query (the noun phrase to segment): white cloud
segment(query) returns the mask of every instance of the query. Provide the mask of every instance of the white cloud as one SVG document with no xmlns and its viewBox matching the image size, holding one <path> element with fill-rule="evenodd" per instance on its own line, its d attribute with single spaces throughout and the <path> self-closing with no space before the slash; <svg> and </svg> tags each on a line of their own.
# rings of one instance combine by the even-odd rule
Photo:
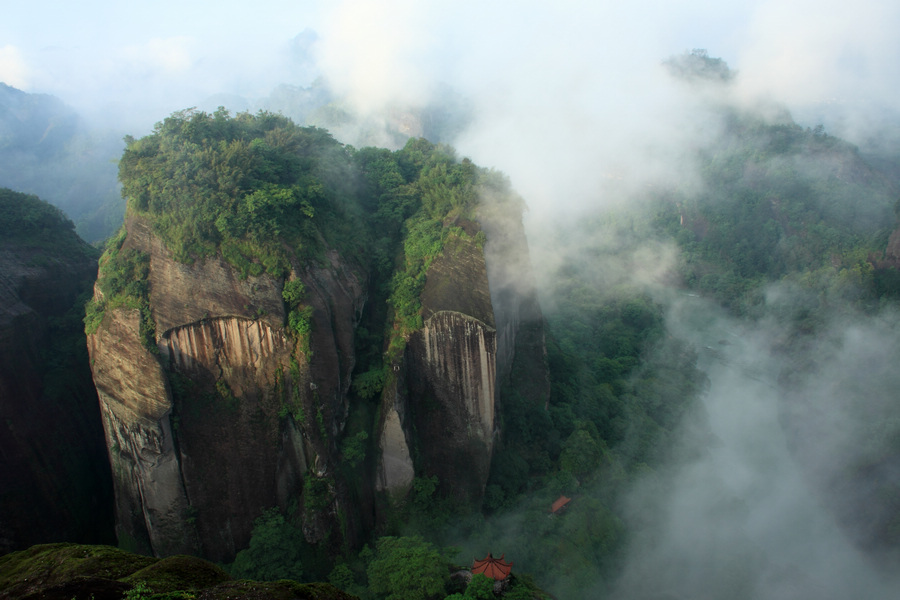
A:
<svg viewBox="0 0 900 600">
<path fill-rule="evenodd" d="M 39 17 L 51 8 L 38 2 L 13 8 L 0 27 L 0 38 L 20 49 L 29 60 L 31 84 L 83 107 L 121 93 L 121 102 L 131 104 L 138 98 L 184 98 L 192 105 L 217 92 L 262 96 L 279 83 L 306 85 L 290 56 L 290 37 L 311 28 L 320 35 L 315 47 L 319 70 L 363 113 L 374 113 L 389 105 L 409 106 L 427 101 L 436 83 L 447 83 L 476 102 L 480 140 L 472 140 L 471 151 L 515 176 L 516 167 L 500 155 L 510 152 L 558 154 L 567 148 L 583 168 L 604 169 L 591 154 L 602 148 L 626 148 L 625 154 L 647 152 L 648 136 L 666 140 L 672 128 L 666 90 L 660 88 L 654 71 L 663 58 L 694 48 L 705 48 L 740 70 L 745 94 L 793 102 L 874 99 L 891 106 L 900 80 L 900 59 L 894 37 L 900 23 L 900 5 L 886 0 L 863 0 L 850 4 L 832 0 L 752 0 L 736 3 L 712 3 L 707 0 L 610 2 L 511 0 L 480 1 L 470 0 L 353 0 L 301 3 L 265 0 L 252 12 L 235 0 L 225 0 L 214 9 L 167 0 L 158 6 L 113 4 L 100 0 L 63 12 L 55 24 Z M 171 108 L 167 103 L 154 108 L 142 103 L 160 119 Z M 18 67 L 9 75 L 24 83 L 25 72 Z M 491 151 L 491 138 L 504 142 Z M 155 18 L 160 14 L 176 14 L 175 18 Z M 509 136 L 523 135 L 522 145 Z"/>
<path fill-rule="evenodd" d="M 135 63 L 143 65 L 154 71 L 160 72 L 164 75 L 177 75 L 190 69 L 195 63 L 194 52 L 195 40 L 187 36 L 177 36 L 169 38 L 153 38 L 144 44 L 126 47 L 122 53 L 123 58 Z"/>
<path fill-rule="evenodd" d="M 0 46 L 0 80 L 8 85 L 21 89 L 25 89 L 29 87 L 28 69 L 19 49 L 11 45 Z"/>
<path fill-rule="evenodd" d="M 434 23 L 427 5 L 413 0 L 389 0 L 382 2 L 372 2 L 365 0 L 352 0 L 338 4 L 325 18 L 322 28 L 322 39 L 317 45 L 317 58 L 331 85 L 362 112 L 381 109 L 392 103 L 417 103 L 426 100 L 425 89 L 436 75 L 428 70 L 424 60 L 431 47 Z"/>
<path fill-rule="evenodd" d="M 747 41 L 739 56 L 745 89 L 757 93 L 765 92 L 780 100 L 794 104 L 831 101 L 858 101 L 864 98 L 894 101 L 900 76 L 900 65 L 897 60 L 896 28 L 900 23 L 900 4 L 871 0 L 848 3 L 837 0 L 797 0 L 792 2 L 768 1 L 758 7 L 747 27 Z"/>
</svg>

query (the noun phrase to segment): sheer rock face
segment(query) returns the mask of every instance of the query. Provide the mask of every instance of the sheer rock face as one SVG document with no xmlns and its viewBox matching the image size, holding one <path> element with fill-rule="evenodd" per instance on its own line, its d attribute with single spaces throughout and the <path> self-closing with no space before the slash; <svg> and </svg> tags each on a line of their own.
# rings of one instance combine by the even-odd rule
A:
<svg viewBox="0 0 900 600">
<path fill-rule="evenodd" d="M 285 308 L 281 296 L 283 282 L 265 275 L 243 279 L 218 255 L 187 266 L 176 261 L 140 218 L 128 216 L 126 245 L 150 254 L 150 309 L 157 326 L 156 351 L 148 350 L 139 340 L 139 311 L 122 308 L 111 311 L 88 341 L 95 381 L 99 394 L 115 483 L 118 536 L 143 551 L 161 555 L 191 553 L 226 562 L 248 544 L 253 522 L 266 508 L 286 505 L 303 494 L 304 476 L 328 477 L 336 465 L 335 436 L 342 430 L 347 410 L 346 394 L 353 365 L 353 329 L 364 298 L 361 283 L 336 254 L 329 254 L 325 266 L 294 268 L 293 276 L 302 279 L 308 293 L 304 302 L 313 308 L 309 356 L 285 330 Z M 329 518 L 344 501 L 331 485 L 330 510 L 310 517 L 317 522 L 306 528 L 317 543 L 333 532 L 332 539 L 341 542 L 338 520 Z"/>
<path fill-rule="evenodd" d="M 409 420 L 406 388 L 401 366 L 397 364 L 392 381 L 386 385 L 382 395 L 382 414 L 379 443 L 380 459 L 375 485 L 377 491 L 385 492 L 399 500 L 411 487 L 415 474 L 410 450 L 411 440 L 408 434 L 411 429 L 411 424 Z"/>
<path fill-rule="evenodd" d="M 234 545 L 236 539 L 249 539 L 250 527 L 261 507 L 287 504 L 291 494 L 300 488 L 306 467 L 306 453 L 300 433 L 290 418 L 280 424 L 279 411 L 287 400 L 283 386 L 290 383 L 291 344 L 280 329 L 276 330 L 263 322 L 231 317 L 221 317 L 172 329 L 163 336 L 159 343 L 162 360 L 177 389 L 173 390 L 177 420 L 181 470 L 191 502 L 198 507 L 195 517 L 204 556 L 231 555 L 242 547 Z M 213 511 L 199 507 L 217 507 Z"/>
<path fill-rule="evenodd" d="M 0 238 L 0 554 L 51 541 L 74 541 L 110 543 L 112 535 L 110 473 L 103 459 L 103 437 L 86 355 L 73 350 L 74 344 L 83 345 L 80 319 L 64 317 L 69 310 L 77 310 L 77 296 L 89 291 L 97 263 L 88 253 L 63 255 L 52 250 L 28 247 Z M 60 234 L 76 237 L 71 230 Z"/>
<path fill-rule="evenodd" d="M 187 265 L 172 259 L 162 240 L 152 234 L 146 221 L 129 214 L 126 220 L 128 236 L 124 246 L 138 248 L 152 256 L 149 281 L 152 292 L 151 309 L 158 332 L 165 332 L 177 327 L 212 317 L 228 315 L 257 318 L 275 328 L 281 328 L 285 320 L 285 309 L 281 296 L 282 282 L 266 275 L 241 279 L 239 272 L 218 255 Z"/>
<path fill-rule="evenodd" d="M 412 335 L 407 348 L 406 359 L 410 373 L 409 384 L 412 418 L 418 438 L 417 447 L 426 475 L 436 475 L 443 488 L 466 500 L 480 500 L 489 473 L 495 420 L 496 331 L 482 321 L 458 312 L 443 311 L 430 316 L 423 329 Z"/>
<path fill-rule="evenodd" d="M 550 387 L 542 313 L 538 299 L 527 241 L 519 210 L 511 210 L 501 201 L 491 198 L 483 198 L 480 219 L 487 241 L 484 247 L 485 265 L 490 287 L 490 299 L 494 312 L 498 341 L 497 375 L 499 392 L 508 387 L 533 402 L 546 405 L 549 399 Z"/>
<path fill-rule="evenodd" d="M 522 386 L 524 396 L 544 406 L 550 390 L 544 353 L 543 323 L 532 280 L 522 221 L 506 222 L 498 216 L 507 214 L 487 204 L 479 223 L 466 221 L 457 224 L 467 232 L 467 236 L 449 236 L 441 256 L 432 262 L 421 298 L 424 327 L 410 336 L 402 362 L 394 366 L 397 379 L 383 394 L 380 447 L 382 453 L 378 487 L 396 497 L 408 492 L 414 475 L 437 476 L 442 493 L 451 494 L 463 501 L 480 502 L 489 474 L 495 435 L 499 432 L 499 401 L 503 385 Z M 474 240 L 480 230 L 489 235 L 483 250 Z"/>
<path fill-rule="evenodd" d="M 140 217 L 128 215 L 125 245 L 149 254 L 150 311 L 157 328 L 154 348 L 148 350 L 139 339 L 140 312 L 125 307 L 109 311 L 88 341 L 115 481 L 118 534 L 127 545 L 153 554 L 191 553 L 226 562 L 249 542 L 253 521 L 267 508 L 300 499 L 306 541 L 338 546 L 370 518 L 351 504 L 347 483 L 338 477 L 338 441 L 348 413 L 348 391 L 355 362 L 354 336 L 365 298 L 363 281 L 334 250 L 319 265 L 292 263 L 292 278 L 300 278 L 306 290 L 303 302 L 313 310 L 311 338 L 300 342 L 286 330 L 287 312 L 281 297 L 284 282 L 265 275 L 243 279 L 218 255 L 187 265 L 177 262 Z M 421 298 L 423 327 L 410 336 L 385 385 L 378 434 L 380 454 L 374 487 L 398 499 L 408 491 L 415 476 L 437 476 L 441 492 L 477 504 L 485 490 L 499 421 L 498 410 L 502 387 L 526 381 L 524 396 L 544 405 L 547 394 L 542 322 L 533 289 L 521 221 L 515 221 L 513 235 L 486 216 L 482 223 L 458 221 L 466 235 L 450 234 L 441 256 L 431 263 Z M 480 232 L 495 228 L 484 247 L 476 241 Z"/>
</svg>

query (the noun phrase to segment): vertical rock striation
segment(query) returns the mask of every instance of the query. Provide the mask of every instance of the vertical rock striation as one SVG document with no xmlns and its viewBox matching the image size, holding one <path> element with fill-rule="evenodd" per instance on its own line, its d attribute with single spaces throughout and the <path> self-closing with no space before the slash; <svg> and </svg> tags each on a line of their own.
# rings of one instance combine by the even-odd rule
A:
<svg viewBox="0 0 900 600">
<path fill-rule="evenodd" d="M 436 475 L 446 491 L 465 501 L 478 501 L 483 493 L 490 467 L 495 417 L 496 331 L 484 322 L 459 312 L 442 311 L 434 314 L 425 323 L 425 327 L 411 337 L 406 354 L 408 367 L 412 417 L 418 439 L 417 447 L 423 470 L 428 475 Z"/>
<path fill-rule="evenodd" d="M 543 337 L 543 321 L 533 284 L 519 206 L 498 205 L 502 200 L 485 196 L 480 207 L 480 222 L 459 220 L 453 224 L 465 233 L 448 235 L 442 254 L 431 263 L 421 297 L 424 326 L 409 337 L 402 363 L 394 367 L 400 376 L 383 394 L 380 447 L 382 455 L 379 474 L 379 488 L 398 498 L 409 491 L 414 475 L 437 476 L 441 491 L 466 503 L 480 503 L 490 470 L 495 436 L 501 431 L 499 407 L 502 386 L 518 387 L 526 399 L 544 406 L 550 393 Z M 480 231 L 487 236 L 485 245 L 476 242 Z"/>
<path fill-rule="evenodd" d="M 129 214 L 124 246 L 149 254 L 150 310 L 157 328 L 154 347 L 147 348 L 140 335 L 140 311 L 122 306 L 106 312 L 99 330 L 89 336 L 89 346 L 115 480 L 118 535 L 127 547 L 158 555 L 191 553 L 226 562 L 248 544 L 253 522 L 267 507 L 285 507 L 304 493 L 304 477 L 330 478 L 337 459 L 334 437 L 343 429 L 350 375 L 353 368 L 353 327 L 363 299 L 361 284 L 334 252 L 323 265 L 294 265 L 294 276 L 304 281 L 313 329 L 305 352 L 285 328 L 285 308 L 281 297 L 282 281 L 266 276 L 241 278 L 218 254 L 188 265 L 177 262 L 141 218 Z M 309 542 L 319 542 L 331 533 L 336 544 L 341 536 L 335 516 L 342 501 L 333 485 L 328 509 L 309 517 Z"/>
<path fill-rule="evenodd" d="M 440 494 L 477 506 L 484 492 L 500 422 L 498 403 L 509 383 L 526 379 L 532 388 L 522 394 L 544 406 L 547 386 L 540 313 L 531 284 L 519 204 L 504 179 L 421 139 L 394 153 L 372 149 L 350 152 L 319 129 L 299 128 L 274 115 L 229 117 L 221 112 L 174 114 L 145 139 L 130 141 L 119 167 L 124 191 L 129 197 L 125 233 L 110 247 L 87 317 L 90 350 L 114 472 L 120 538 L 149 553 L 191 552 L 224 562 L 248 544 L 253 522 L 266 508 L 296 506 L 305 540 L 335 553 L 362 540 L 360 533 L 377 519 L 372 487 L 401 502 L 416 477 L 437 477 Z M 351 389 L 358 342 L 360 353 L 360 384 Z M 380 415 L 366 402 L 381 390 Z M 387 319 L 392 325 L 383 340 L 376 333 Z M 495 190 L 478 201 L 480 188 Z M 379 300 L 363 310 L 369 295 Z"/>
<path fill-rule="evenodd" d="M 528 246 L 522 221 L 522 206 L 517 206 L 513 199 L 488 192 L 483 196 L 479 213 L 481 224 L 487 240 L 484 247 L 485 265 L 490 287 L 490 300 L 494 311 L 498 340 L 498 393 L 502 396 L 505 390 L 514 391 L 529 402 L 546 406 L 550 393 L 550 386 L 545 343 L 543 314 L 538 299 Z"/>
</svg>

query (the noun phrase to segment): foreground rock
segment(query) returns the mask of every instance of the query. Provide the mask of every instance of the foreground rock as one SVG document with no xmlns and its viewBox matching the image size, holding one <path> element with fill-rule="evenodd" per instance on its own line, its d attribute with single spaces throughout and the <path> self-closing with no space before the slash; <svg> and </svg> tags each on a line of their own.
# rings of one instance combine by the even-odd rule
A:
<svg viewBox="0 0 900 600">
<path fill-rule="evenodd" d="M 74 599 L 120 600 L 132 589 L 144 595 L 163 594 L 173 598 L 193 598 L 209 600 L 239 597 L 253 599 L 351 600 L 355 598 L 326 583 L 301 584 L 293 581 L 263 582 L 233 579 L 218 566 L 195 557 L 179 556 L 157 559 L 133 554 L 108 546 L 95 546 L 68 544 L 51 544 L 35 546 L 0 558 L 0 600 L 15 599 L 70 600 Z"/>
</svg>

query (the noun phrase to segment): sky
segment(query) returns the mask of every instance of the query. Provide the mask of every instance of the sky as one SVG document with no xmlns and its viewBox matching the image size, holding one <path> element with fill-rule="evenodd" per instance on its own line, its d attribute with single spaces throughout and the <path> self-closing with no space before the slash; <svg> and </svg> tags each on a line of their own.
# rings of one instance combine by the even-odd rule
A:
<svg viewBox="0 0 900 600">
<path fill-rule="evenodd" d="M 279 83 L 307 87 L 319 76 L 365 118 L 393 107 L 416 107 L 432 100 L 439 85 L 448 86 L 469 102 L 475 118 L 453 144 L 478 164 L 506 172 L 539 215 L 542 207 L 558 208 L 561 193 L 578 206 L 606 180 L 664 180 L 687 170 L 678 157 L 715 133 L 716 122 L 689 118 L 699 107 L 670 81 L 659 64 L 667 58 L 699 47 L 724 60 L 740 74 L 732 92 L 736 101 L 753 104 L 777 99 L 808 120 L 824 121 L 823 108 L 830 108 L 828 130 L 856 141 L 881 128 L 871 117 L 894 109 L 900 86 L 900 3 L 889 0 L 861 0 L 851 3 L 828 0 L 765 0 L 736 2 L 637 0 L 632 2 L 432 0 L 255 1 L 129 3 L 91 0 L 76 4 L 54 0 L 34 0 L 28 3 L 8 3 L 0 27 L 0 81 L 29 92 L 54 94 L 89 118 L 99 118 L 138 137 L 174 111 L 199 105 L 212 96 L 233 94 L 252 100 L 266 97 Z"/>
<path fill-rule="evenodd" d="M 387 102 L 419 102 L 436 82 L 447 82 L 469 94 L 513 103 L 512 109 L 541 108 L 548 95 L 567 97 L 575 110 L 590 113 L 596 97 L 643 92 L 649 75 L 663 58 L 694 48 L 704 48 L 740 71 L 748 94 L 768 94 L 789 102 L 891 102 L 900 87 L 900 43 L 894 35 L 900 22 L 900 5 L 889 0 L 861 0 L 850 4 L 833 0 L 754 1 L 733 2 L 637 0 L 631 3 L 560 0 L 556 2 L 447 0 L 348 0 L 332 2 L 274 0 L 201 2 L 164 0 L 150 4 L 91 0 L 76 4 L 54 0 L 37 0 L 27 3 L 8 3 L 0 26 L 0 80 L 26 91 L 56 94 L 79 109 L 123 103 L 138 109 L 155 108 L 165 115 L 220 91 L 262 97 L 280 82 L 306 86 L 319 74 L 365 109 Z M 319 38 L 312 48 L 299 48 L 294 39 L 304 31 L 314 31 Z"/>
</svg>

